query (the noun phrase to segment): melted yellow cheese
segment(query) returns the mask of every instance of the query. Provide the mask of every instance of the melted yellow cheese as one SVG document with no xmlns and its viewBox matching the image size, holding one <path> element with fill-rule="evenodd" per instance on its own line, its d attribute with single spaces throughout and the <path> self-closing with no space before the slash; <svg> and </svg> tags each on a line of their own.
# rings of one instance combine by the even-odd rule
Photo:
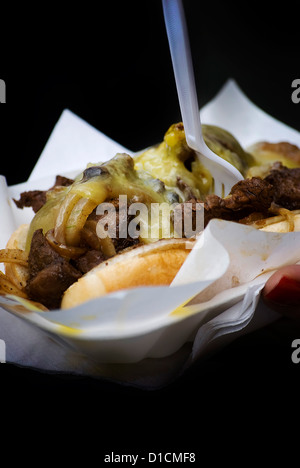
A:
<svg viewBox="0 0 300 468">
<path fill-rule="evenodd" d="M 164 139 L 157 147 L 152 147 L 134 158 L 135 169 L 138 171 L 143 171 L 160 180 L 165 184 L 167 188 L 175 190 L 179 196 L 181 201 L 186 201 L 192 195 L 197 198 L 201 198 L 208 193 L 212 185 L 212 178 L 209 172 L 198 159 L 193 151 L 186 145 L 185 135 L 182 124 L 176 124 L 171 126 L 167 133 L 165 134 Z"/>
<path fill-rule="evenodd" d="M 35 230 L 42 228 L 44 234 L 53 229 L 55 239 L 62 244 L 77 245 L 80 240 L 80 230 L 84 225 L 89 214 L 97 205 L 116 198 L 120 195 L 126 195 L 128 205 L 138 201 L 149 207 L 153 203 L 170 205 L 174 203 L 187 201 L 192 198 L 203 200 L 206 195 L 211 192 L 213 185 L 213 180 L 212 176 L 199 159 L 196 153 L 187 145 L 182 122 L 171 126 L 166 133 L 162 142 L 157 147 L 152 147 L 133 158 L 126 154 L 118 154 L 106 163 L 95 165 L 90 164 L 75 180 L 72 185 L 50 193 L 47 202 L 36 214 L 30 226 L 26 248 L 30 248 L 32 236 Z M 234 165 L 242 172 L 246 170 L 252 162 L 252 156 L 245 152 L 231 134 L 221 129 L 211 126 L 203 126 L 204 139 L 214 152 Z M 172 223 L 167 216 L 162 216 L 160 221 L 148 213 L 140 216 L 141 239 L 150 239 L 146 235 L 150 225 L 157 234 L 157 238 L 165 237 L 163 232 L 170 227 L 170 236 L 172 236 Z"/>
<path fill-rule="evenodd" d="M 165 203 L 170 204 L 175 201 L 172 190 L 168 190 L 163 183 L 135 170 L 133 160 L 128 154 L 118 154 L 107 163 L 97 166 L 90 166 L 76 179 L 72 185 L 62 190 L 55 196 L 51 196 L 44 205 L 36 214 L 31 223 L 27 238 L 26 249 L 29 250 L 33 233 L 38 229 L 42 229 L 45 234 L 59 224 L 63 225 L 63 230 L 67 230 L 64 241 L 71 245 L 76 245 L 80 242 L 79 230 L 84 224 L 90 212 L 98 205 L 106 201 L 116 198 L 120 195 L 126 195 L 128 204 L 138 202 L 150 207 L 152 203 L 160 204 Z M 143 224 L 144 233 L 148 229 L 145 216 L 140 220 Z M 67 242 L 72 233 L 72 242 Z M 81 199 L 85 208 L 81 209 Z M 76 218 L 76 223 L 72 220 Z"/>
</svg>

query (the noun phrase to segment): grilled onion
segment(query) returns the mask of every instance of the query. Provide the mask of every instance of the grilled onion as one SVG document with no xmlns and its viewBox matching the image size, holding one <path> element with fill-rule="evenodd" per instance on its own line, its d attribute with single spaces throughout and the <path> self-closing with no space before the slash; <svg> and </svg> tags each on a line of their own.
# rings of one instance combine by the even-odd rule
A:
<svg viewBox="0 0 300 468">
<path fill-rule="evenodd" d="M 26 252 L 20 249 L 1 249 L 0 252 L 0 263 L 14 263 L 19 264 L 23 266 L 27 266 L 28 264 L 28 256 Z"/>
<path fill-rule="evenodd" d="M 23 289 L 17 287 L 14 283 L 10 281 L 4 273 L 0 271 L 0 294 L 9 294 L 16 295 L 20 297 L 27 298 L 27 294 L 25 293 Z"/>
<path fill-rule="evenodd" d="M 58 243 L 64 244 L 66 243 L 65 234 L 65 230 L 68 219 L 73 209 L 76 204 L 80 199 L 80 195 L 73 193 L 68 193 L 66 197 L 62 203 L 58 212 L 55 224 L 54 231 L 54 237 Z"/>
<path fill-rule="evenodd" d="M 75 205 L 72 210 L 65 226 L 65 241 L 68 246 L 76 246 L 79 244 L 81 236 L 81 231 L 84 226 L 87 219 L 89 215 L 97 205 L 95 202 L 86 198 L 81 198 Z"/>
<path fill-rule="evenodd" d="M 49 243 L 53 249 L 63 257 L 69 259 L 75 259 L 79 257 L 85 253 L 87 249 L 83 248 L 84 247 L 69 246 L 63 243 L 58 242 L 54 235 L 54 231 L 53 230 L 49 230 L 45 235 L 46 238 Z"/>
</svg>

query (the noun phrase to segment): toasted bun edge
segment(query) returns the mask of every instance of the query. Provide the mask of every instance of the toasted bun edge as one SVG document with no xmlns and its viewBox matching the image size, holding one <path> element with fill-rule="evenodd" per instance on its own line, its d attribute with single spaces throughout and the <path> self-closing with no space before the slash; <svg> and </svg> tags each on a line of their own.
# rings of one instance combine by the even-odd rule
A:
<svg viewBox="0 0 300 468">
<path fill-rule="evenodd" d="M 173 243 L 162 240 L 152 245 L 142 246 L 136 248 L 128 252 L 122 253 L 106 262 L 104 262 L 95 267 L 68 288 L 64 293 L 61 305 L 63 309 L 74 307 L 88 300 L 113 292 L 125 289 L 146 286 L 161 286 L 170 285 L 191 250 L 188 242 L 184 242 Z"/>
</svg>

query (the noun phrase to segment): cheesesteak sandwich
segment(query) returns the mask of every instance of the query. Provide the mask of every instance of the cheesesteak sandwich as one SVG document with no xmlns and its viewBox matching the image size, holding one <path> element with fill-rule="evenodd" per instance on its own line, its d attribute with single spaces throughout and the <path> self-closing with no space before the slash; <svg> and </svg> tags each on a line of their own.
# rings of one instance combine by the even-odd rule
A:
<svg viewBox="0 0 300 468">
<path fill-rule="evenodd" d="M 118 154 L 108 162 L 90 165 L 73 180 L 58 175 L 53 187 L 46 191 L 23 192 L 15 203 L 20 209 L 31 206 L 35 214 L 30 225 L 22 225 L 12 235 L 5 249 L 0 252 L 0 261 L 5 264 L 5 271 L 0 278 L 0 293 L 5 294 L 14 294 L 42 304 L 47 309 L 69 308 L 88 300 L 118 290 L 140 286 L 169 285 L 186 259 L 198 236 L 212 218 L 218 218 L 249 225 L 259 229 L 286 232 L 300 229 L 300 149 L 288 143 L 276 144 L 261 143 L 245 151 L 231 134 L 222 129 L 211 126 L 203 126 L 204 138 L 212 150 L 238 168 L 245 178 L 234 186 L 227 197 L 221 198 L 213 194 L 213 178 L 186 143 L 183 125 L 179 123 L 171 126 L 160 144 L 132 157 L 126 154 Z"/>
</svg>

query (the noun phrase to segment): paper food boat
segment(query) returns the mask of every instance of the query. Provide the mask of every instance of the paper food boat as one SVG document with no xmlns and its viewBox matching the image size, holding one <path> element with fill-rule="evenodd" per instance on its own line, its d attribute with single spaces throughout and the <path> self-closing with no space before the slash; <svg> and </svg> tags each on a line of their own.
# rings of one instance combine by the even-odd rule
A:
<svg viewBox="0 0 300 468">
<path fill-rule="evenodd" d="M 0 297 L 1 312 L 0 321 L 9 314 L 10 326 L 6 325 L 6 339 L 11 347 L 11 362 L 24 364 L 21 353 L 14 352 L 16 334 L 24 332 L 24 348 L 32 346 L 26 338 L 25 330 L 43 334 L 38 337 L 41 353 L 46 352 L 41 340 L 46 340 L 45 335 L 53 337 L 64 346 L 79 359 L 75 365 L 73 360 L 55 365 L 55 351 L 52 357 L 52 368 L 85 373 L 86 365 L 79 356 L 86 356 L 99 366 L 95 372 L 102 376 L 104 370 L 100 365 L 142 363 L 149 358 L 154 360 L 169 357 L 168 363 L 183 348 L 186 342 L 191 344 L 184 362 L 190 363 L 213 347 L 219 348 L 239 334 L 268 323 L 278 316 L 260 305 L 258 314 L 259 293 L 267 279 L 279 266 L 300 262 L 300 233 L 295 232 L 283 234 L 262 232 L 247 226 L 220 220 L 213 220 L 208 225 L 170 287 L 149 287 L 117 292 L 71 309 L 46 312 L 28 309 L 25 304 L 17 303 L 11 298 Z M 66 109 L 54 129 L 28 181 L 14 186 L 7 187 L 5 177 L 1 177 L 0 192 L 3 226 L 0 236 L 0 245 L 3 249 L 11 233 L 22 223 L 29 222 L 33 215 L 32 209 L 18 210 L 10 200 L 26 190 L 46 189 L 52 186 L 56 174 L 71 176 L 78 174 L 88 163 L 108 160 L 118 152 L 133 153 L 97 130 Z M 274 119 L 258 108 L 245 97 L 234 81 L 230 80 L 212 101 L 201 110 L 201 119 L 203 123 L 218 125 L 231 132 L 244 147 L 263 140 L 272 142 L 287 141 L 300 146 L 300 133 Z M 51 356 L 46 359 L 41 354 L 40 359 L 25 360 L 25 364 L 43 369 L 51 369 Z M 188 302 L 197 295 L 196 301 Z"/>
</svg>

